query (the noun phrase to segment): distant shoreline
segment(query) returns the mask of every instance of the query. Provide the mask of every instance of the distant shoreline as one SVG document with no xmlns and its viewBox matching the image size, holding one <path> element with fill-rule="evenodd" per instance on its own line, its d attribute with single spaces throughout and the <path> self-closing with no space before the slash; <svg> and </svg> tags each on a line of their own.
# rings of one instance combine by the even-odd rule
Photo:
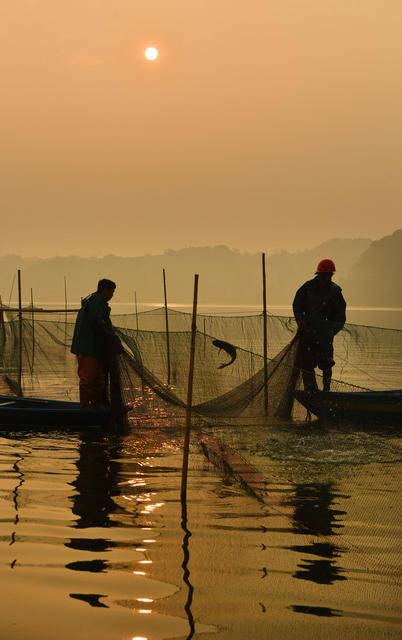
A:
<svg viewBox="0 0 402 640">
<path fill-rule="evenodd" d="M 246 309 L 255 310 L 257 314 L 262 310 L 258 305 L 245 305 L 206 303 L 198 304 L 198 308 L 229 309 Z M 402 307 L 389 307 L 367 306 L 348 306 L 348 311 L 378 311 L 389 312 L 402 311 Z M 35 304 L 40 307 L 57 306 L 58 309 L 64 308 L 64 301 L 35 301 Z M 148 309 L 163 307 L 165 303 L 161 302 L 142 302 L 137 304 L 138 308 L 145 307 Z M 110 305 L 113 308 L 119 306 L 129 307 L 134 310 L 134 304 L 132 301 L 122 302 L 117 302 L 111 301 Z M 192 308 L 192 304 L 186 303 L 168 303 L 169 309 Z M 267 305 L 268 310 L 287 310 L 292 311 L 292 305 Z M 75 308 L 80 307 L 82 301 L 69 301 L 68 308 Z M 15 300 L 10 306 L 19 306 Z"/>
</svg>

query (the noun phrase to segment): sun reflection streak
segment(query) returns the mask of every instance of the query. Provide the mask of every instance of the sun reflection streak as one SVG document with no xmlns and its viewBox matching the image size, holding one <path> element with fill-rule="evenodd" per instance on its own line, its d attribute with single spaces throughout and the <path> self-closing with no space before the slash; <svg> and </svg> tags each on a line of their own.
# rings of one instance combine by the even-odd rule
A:
<svg viewBox="0 0 402 640">
<path fill-rule="evenodd" d="M 149 603 L 153 602 L 153 599 L 152 598 L 148 598 L 144 597 L 142 598 L 137 598 L 137 601 L 140 602 Z"/>
<path fill-rule="evenodd" d="M 139 512 L 145 514 L 149 514 L 151 513 L 156 509 L 161 507 L 164 506 L 165 503 L 161 502 L 162 503 L 158 503 L 150 504 L 144 507 L 144 509 Z"/>
<path fill-rule="evenodd" d="M 146 481 L 142 479 L 138 478 L 130 480 L 126 483 L 128 484 L 135 487 L 144 486 L 146 485 Z"/>
</svg>

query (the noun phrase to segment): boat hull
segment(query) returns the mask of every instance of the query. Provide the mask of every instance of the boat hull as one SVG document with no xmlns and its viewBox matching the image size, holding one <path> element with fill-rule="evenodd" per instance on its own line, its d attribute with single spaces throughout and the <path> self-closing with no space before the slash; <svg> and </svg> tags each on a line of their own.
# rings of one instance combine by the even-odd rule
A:
<svg viewBox="0 0 402 640">
<path fill-rule="evenodd" d="M 10 426 L 23 428 L 27 426 L 50 426 L 68 428 L 104 426 L 110 422 L 111 414 L 110 408 L 106 408 L 97 410 L 87 409 L 80 409 L 79 402 L 72 402 L 30 398 L 17 398 L 14 396 L 8 396 L 0 395 L 0 428 Z"/>
<path fill-rule="evenodd" d="M 294 396 L 305 408 L 318 417 L 333 420 L 369 421 L 376 423 L 388 423 L 395 424 L 402 423 L 402 389 L 393 391 L 331 392 L 318 391 L 313 393 L 303 391 L 295 391 Z"/>
</svg>

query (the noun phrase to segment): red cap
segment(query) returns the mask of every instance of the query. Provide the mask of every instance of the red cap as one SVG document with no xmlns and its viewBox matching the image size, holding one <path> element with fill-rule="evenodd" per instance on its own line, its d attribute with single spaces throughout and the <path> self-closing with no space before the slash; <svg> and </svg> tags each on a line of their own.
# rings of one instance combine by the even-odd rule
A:
<svg viewBox="0 0 402 640">
<path fill-rule="evenodd" d="M 316 273 L 333 273 L 336 271 L 334 262 L 330 259 L 322 259 L 318 264 L 317 268 Z"/>
</svg>

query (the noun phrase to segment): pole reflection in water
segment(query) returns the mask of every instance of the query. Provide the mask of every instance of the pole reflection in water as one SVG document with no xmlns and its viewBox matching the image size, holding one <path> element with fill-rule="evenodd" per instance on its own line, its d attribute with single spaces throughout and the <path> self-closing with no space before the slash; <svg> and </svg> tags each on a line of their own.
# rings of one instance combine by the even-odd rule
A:
<svg viewBox="0 0 402 640">
<path fill-rule="evenodd" d="M 182 565 L 183 571 L 183 580 L 188 588 L 187 600 L 184 608 L 188 619 L 190 631 L 185 640 L 190 640 L 193 636 L 195 632 L 195 626 L 191 608 L 193 597 L 194 588 L 189 579 L 190 575 L 190 572 L 188 568 L 188 563 L 190 558 L 189 547 L 189 540 L 192 534 L 187 527 L 187 503 L 185 499 L 182 499 L 181 505 L 182 509 L 181 515 L 182 517 L 181 522 L 181 526 L 184 532 L 183 543 L 182 547 L 183 551 L 183 561 Z"/>
<path fill-rule="evenodd" d="M 79 472 L 77 478 L 72 484 L 78 492 L 72 497 L 73 504 L 72 511 L 78 518 L 73 526 L 79 529 L 96 528 L 108 528 L 113 527 L 115 523 L 110 516 L 119 509 L 113 500 L 113 496 L 119 494 L 118 483 L 118 473 L 121 467 L 117 461 L 120 449 L 118 442 L 113 445 L 109 446 L 101 439 L 96 439 L 96 435 L 84 434 L 79 450 L 79 458 L 76 465 Z M 93 538 L 71 538 L 64 546 L 81 551 L 87 551 L 95 553 L 102 553 L 114 547 L 114 543 L 110 539 L 97 537 Z M 67 564 L 65 568 L 75 571 L 85 571 L 94 573 L 107 572 L 108 564 L 105 560 L 93 559 L 95 560 L 78 561 Z M 70 597 L 76 599 L 83 600 L 93 607 L 108 607 L 100 599 L 108 596 L 104 594 L 89 593 L 85 594 L 71 593 Z"/>
<path fill-rule="evenodd" d="M 18 459 L 14 462 L 13 467 L 17 474 L 19 481 L 13 490 L 12 494 L 13 496 L 13 503 L 15 512 L 14 525 L 16 526 L 19 521 L 19 489 L 23 484 L 25 479 L 24 474 L 20 467 L 20 463 L 21 464 L 25 457 L 17 454 Z M 16 541 L 16 529 L 11 534 L 11 539 L 9 545 L 10 546 L 14 545 Z M 10 568 L 14 568 L 17 562 L 17 557 L 10 564 Z"/>
<path fill-rule="evenodd" d="M 333 508 L 334 499 L 339 496 L 335 493 L 331 483 L 314 483 L 306 485 L 300 483 L 295 487 L 293 523 L 293 533 L 304 535 L 328 536 L 339 535 L 339 529 L 344 528 L 338 516 L 344 516 L 345 512 Z M 308 545 L 292 546 L 291 550 L 316 556 L 319 560 L 302 559 L 303 564 L 298 565 L 299 570 L 292 576 L 298 579 L 308 580 L 320 584 L 331 584 L 337 580 L 347 580 L 346 576 L 342 575 L 342 568 L 336 565 L 335 559 L 339 558 L 343 549 L 329 541 L 315 542 Z"/>
</svg>

